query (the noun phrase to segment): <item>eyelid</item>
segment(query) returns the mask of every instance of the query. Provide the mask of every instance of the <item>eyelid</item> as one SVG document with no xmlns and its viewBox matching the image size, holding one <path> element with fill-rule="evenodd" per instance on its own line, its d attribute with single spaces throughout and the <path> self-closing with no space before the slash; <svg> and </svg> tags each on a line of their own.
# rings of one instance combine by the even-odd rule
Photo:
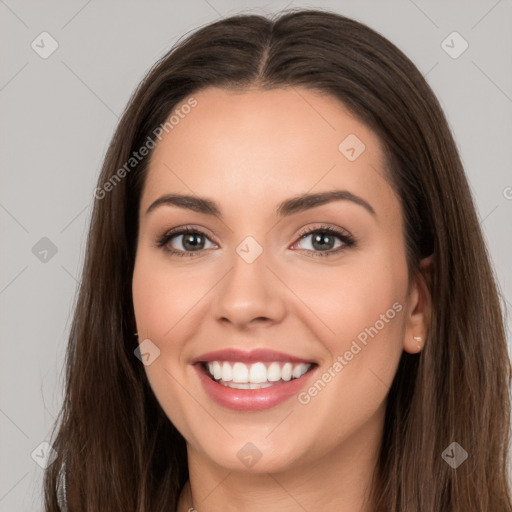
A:
<svg viewBox="0 0 512 512">
<path fill-rule="evenodd" d="M 324 223 L 320 223 L 312 228 L 310 225 L 303 228 L 298 232 L 297 236 L 300 240 L 304 235 L 310 234 L 317 231 L 329 231 L 339 236 L 340 235 L 346 236 L 347 238 L 351 238 L 352 236 L 346 229 L 336 226 Z"/>
<path fill-rule="evenodd" d="M 158 240 L 162 240 L 162 239 L 180 235 L 188 233 L 188 232 L 200 234 L 204 236 L 217 245 L 219 245 L 213 241 L 213 235 L 211 235 L 209 230 L 203 226 L 191 224 L 186 224 L 188 225 L 183 225 L 164 230 L 162 234 L 158 238 Z"/>
</svg>

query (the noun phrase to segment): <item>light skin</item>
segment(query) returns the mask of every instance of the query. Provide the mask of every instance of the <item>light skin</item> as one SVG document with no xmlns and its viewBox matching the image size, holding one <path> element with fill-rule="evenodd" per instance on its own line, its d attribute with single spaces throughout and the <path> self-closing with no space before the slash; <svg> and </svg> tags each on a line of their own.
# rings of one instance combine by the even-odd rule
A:
<svg viewBox="0 0 512 512">
<path fill-rule="evenodd" d="M 139 234 L 133 281 L 133 298 L 139 341 L 149 338 L 160 349 L 160 356 L 145 368 L 151 387 L 166 414 L 187 441 L 190 478 L 180 497 L 178 512 L 194 507 L 198 512 L 318 510 L 344 512 L 371 512 L 366 500 L 381 441 L 387 396 L 403 350 L 414 354 L 421 349 L 414 337 L 427 337 L 431 298 L 421 276 L 408 280 L 401 202 L 385 178 L 383 151 L 378 137 L 332 96 L 301 88 L 231 91 L 210 87 L 194 95 L 198 105 L 159 141 L 152 155 L 139 209 Z M 296 396 L 268 410 L 243 412 L 226 409 L 208 398 L 191 363 L 192 358 L 213 350 L 268 348 L 317 362 L 319 378 L 346 351 L 361 332 L 373 325 L 397 302 L 402 307 L 362 348 L 332 380 L 306 404 L 300 404 Z M 347 190 L 370 204 L 375 214 L 350 200 L 338 200 L 281 218 L 274 213 L 278 204 L 290 197 L 333 190 Z M 153 201 L 168 193 L 206 197 L 218 203 L 222 216 L 209 215 L 170 205 L 159 206 L 146 213 Z M 167 247 L 194 255 L 178 257 L 157 246 L 157 240 L 172 228 L 189 226 L 204 233 L 194 240 L 203 248 L 196 253 L 180 234 L 167 242 Z M 334 253 L 344 242 L 334 234 L 324 249 L 313 243 L 315 233 L 300 239 L 301 229 L 315 230 L 322 224 L 350 233 L 356 244 Z M 366 149 L 352 162 L 337 147 L 351 133 L 363 142 Z M 235 250 L 250 235 L 264 251 L 250 264 Z M 236 455 L 250 441 L 262 455 L 250 469 Z"/>
</svg>

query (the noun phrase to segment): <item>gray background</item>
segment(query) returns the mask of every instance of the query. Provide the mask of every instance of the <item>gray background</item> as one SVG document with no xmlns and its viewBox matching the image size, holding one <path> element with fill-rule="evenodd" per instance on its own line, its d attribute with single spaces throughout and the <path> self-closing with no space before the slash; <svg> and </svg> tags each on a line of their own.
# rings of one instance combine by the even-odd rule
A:
<svg viewBox="0 0 512 512">
<path fill-rule="evenodd" d="M 270 13 L 286 7 L 324 7 L 358 19 L 388 37 L 411 58 L 426 77 L 441 102 L 455 136 L 475 198 L 491 256 L 508 309 L 512 309 L 512 241 L 511 232 L 512 202 L 512 0 L 452 1 L 340 1 L 336 2 L 197 0 L 187 2 L 141 1 L 30 1 L 0 0 L 0 96 L 1 162 L 0 223 L 2 231 L 0 270 L 1 359 L 0 410 L 1 448 L 0 511 L 42 511 L 41 487 L 43 470 L 30 455 L 35 451 L 43 461 L 49 453 L 41 444 L 49 439 L 51 425 L 62 401 L 63 361 L 97 176 L 110 138 L 129 96 L 150 66 L 186 33 L 219 18 L 240 12 Z M 455 30 L 468 42 L 469 48 L 456 59 L 447 54 L 441 43 Z M 50 40 L 37 37 L 45 30 L 58 42 L 58 49 L 45 60 L 30 46 L 33 41 L 48 52 Z M 49 246 L 46 236 L 58 250 L 55 254 L 40 252 Z M 460 41 L 454 40 L 454 50 L 461 49 Z"/>
</svg>

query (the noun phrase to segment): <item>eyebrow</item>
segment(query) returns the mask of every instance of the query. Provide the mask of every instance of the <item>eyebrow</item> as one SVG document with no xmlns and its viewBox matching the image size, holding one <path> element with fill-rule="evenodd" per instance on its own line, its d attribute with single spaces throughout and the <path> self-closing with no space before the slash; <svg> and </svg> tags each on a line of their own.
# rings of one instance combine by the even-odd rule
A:
<svg viewBox="0 0 512 512">
<path fill-rule="evenodd" d="M 349 201 L 362 207 L 368 211 L 372 216 L 376 217 L 376 213 L 373 207 L 364 199 L 346 190 L 333 190 L 324 192 L 311 194 L 304 194 L 294 197 L 288 199 L 279 204 L 274 213 L 280 217 L 286 217 L 335 201 Z M 190 195 L 174 194 L 166 194 L 153 202 L 146 211 L 146 215 L 161 206 L 174 206 L 213 216 L 222 217 L 221 209 L 214 200 Z"/>
</svg>

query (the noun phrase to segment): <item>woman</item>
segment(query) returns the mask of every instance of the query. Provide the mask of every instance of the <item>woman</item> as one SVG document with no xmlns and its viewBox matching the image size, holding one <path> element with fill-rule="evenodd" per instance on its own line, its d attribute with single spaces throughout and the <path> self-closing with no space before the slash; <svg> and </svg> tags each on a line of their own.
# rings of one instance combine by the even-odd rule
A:
<svg viewBox="0 0 512 512">
<path fill-rule="evenodd" d="M 46 510 L 140 511 L 295 510 L 458 512 L 508 512 L 512 509 L 507 479 L 510 369 L 499 297 L 470 191 L 453 138 L 437 99 L 413 63 L 385 38 L 358 22 L 330 12 L 299 9 L 271 20 L 260 16 L 233 16 L 202 28 L 176 46 L 152 68 L 131 99 L 108 150 L 97 188 L 81 285 L 69 342 L 65 401 L 53 446 L 60 455 L 45 475 Z"/>
</svg>

